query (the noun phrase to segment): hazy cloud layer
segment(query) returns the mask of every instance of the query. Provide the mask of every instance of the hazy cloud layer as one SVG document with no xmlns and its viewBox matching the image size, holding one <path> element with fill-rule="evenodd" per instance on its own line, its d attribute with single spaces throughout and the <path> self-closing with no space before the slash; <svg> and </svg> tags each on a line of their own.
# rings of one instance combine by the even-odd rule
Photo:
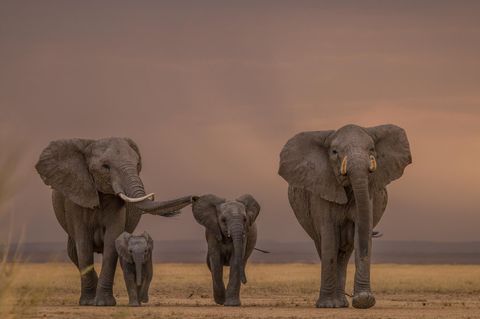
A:
<svg viewBox="0 0 480 319">
<path fill-rule="evenodd" d="M 32 169 L 41 150 L 52 139 L 76 137 L 130 136 L 139 143 L 144 157 L 143 178 L 148 190 L 165 199 L 186 194 L 215 193 L 229 198 L 248 192 L 259 198 L 263 208 L 259 218 L 262 239 L 285 240 L 307 240 L 291 211 L 286 196 L 286 184 L 277 174 L 278 154 L 285 141 L 298 131 L 334 129 L 348 123 L 370 126 L 392 122 L 407 129 L 415 163 L 407 168 L 404 177 L 389 186 L 390 202 L 380 227 L 386 239 L 419 240 L 480 240 L 478 210 L 480 138 L 480 39 L 479 5 L 472 2 L 380 2 L 328 5 L 305 1 L 226 4 L 222 2 L 186 2 L 171 4 L 155 2 L 92 2 L 46 1 L 16 2 L 3 1 L 0 8 L 0 107 L 5 134 L 26 142 L 23 174 L 26 179 L 13 204 L 16 226 L 27 225 L 27 241 L 57 241 L 65 238 L 51 210 L 50 191 Z M 186 209 L 181 217 L 171 220 L 146 215 L 137 230 L 147 229 L 157 239 L 202 239 L 202 228 L 193 221 L 190 210 Z"/>
</svg>

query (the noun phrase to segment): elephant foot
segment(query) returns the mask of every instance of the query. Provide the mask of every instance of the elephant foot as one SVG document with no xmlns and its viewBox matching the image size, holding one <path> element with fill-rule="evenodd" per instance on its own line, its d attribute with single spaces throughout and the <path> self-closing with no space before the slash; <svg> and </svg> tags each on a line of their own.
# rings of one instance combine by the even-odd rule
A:
<svg viewBox="0 0 480 319">
<path fill-rule="evenodd" d="M 98 294 L 97 292 L 97 295 L 95 299 L 95 305 L 98 306 L 114 306 L 116 305 L 116 301 L 113 295 L 111 294 L 103 293 L 105 294 Z"/>
<path fill-rule="evenodd" d="M 368 292 L 364 291 L 364 292 L 355 293 L 352 299 L 352 306 L 356 308 L 365 309 L 369 308 L 375 305 L 375 299 L 374 295 L 370 292 Z"/>
<path fill-rule="evenodd" d="M 337 302 L 339 306 L 339 308 L 345 308 L 349 307 L 349 302 L 345 295 L 343 293 L 337 297 Z"/>
<path fill-rule="evenodd" d="M 231 306 L 229 307 L 240 306 L 241 304 L 240 299 L 238 298 L 231 298 L 229 299 L 228 299 L 224 302 L 224 306 Z"/>
<path fill-rule="evenodd" d="M 91 306 L 95 305 L 95 295 L 81 295 L 79 302 L 79 305 L 82 306 Z"/>
<path fill-rule="evenodd" d="M 348 301 L 345 297 L 341 298 L 336 298 L 331 296 L 327 297 L 322 296 L 317 300 L 316 305 L 317 308 L 338 308 L 347 307 L 349 306 Z"/>
<path fill-rule="evenodd" d="M 133 307 L 137 307 L 141 306 L 141 303 L 139 301 L 135 300 L 136 301 L 129 301 L 128 306 Z"/>
<path fill-rule="evenodd" d="M 149 298 L 147 294 L 146 296 L 142 296 L 140 301 L 143 303 L 148 303 L 149 302 Z"/>
<path fill-rule="evenodd" d="M 225 302 L 225 291 L 223 290 L 224 291 L 216 292 L 214 290 L 214 300 L 216 304 L 223 305 Z"/>
</svg>

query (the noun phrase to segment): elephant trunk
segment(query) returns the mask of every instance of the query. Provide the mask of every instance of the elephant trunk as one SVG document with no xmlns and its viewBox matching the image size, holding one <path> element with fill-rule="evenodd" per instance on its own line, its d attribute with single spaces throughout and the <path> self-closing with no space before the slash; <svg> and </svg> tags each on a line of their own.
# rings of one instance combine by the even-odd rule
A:
<svg viewBox="0 0 480 319">
<path fill-rule="evenodd" d="M 142 282 L 142 270 L 144 259 L 142 254 L 142 256 L 136 255 L 134 255 L 133 258 L 135 266 L 136 274 L 136 282 L 137 286 L 140 286 Z"/>
<path fill-rule="evenodd" d="M 124 201 L 133 203 L 136 207 L 145 213 L 169 217 L 177 214 L 178 210 L 192 203 L 192 196 L 187 196 L 172 200 L 160 202 L 152 200 L 153 194 L 146 194 L 143 183 L 137 172 L 136 166 L 132 165 L 126 166 L 122 167 L 118 184 L 114 182 L 113 186 L 115 193 L 121 197 Z"/>
<path fill-rule="evenodd" d="M 368 174 L 367 169 L 363 170 L 363 165 L 359 168 L 353 168 L 349 174 L 357 208 L 355 219 L 355 233 L 354 237 L 355 253 L 355 263 L 356 267 L 355 278 L 354 293 L 364 291 L 370 291 L 370 270 L 371 248 L 371 243 L 373 223 L 373 218 L 372 203 L 370 198 Z"/>
<path fill-rule="evenodd" d="M 242 222 L 238 221 L 233 224 L 230 229 L 230 232 L 233 244 L 233 256 L 231 265 L 231 271 L 234 271 L 237 277 L 239 277 L 240 281 L 245 284 L 246 282 L 246 278 L 244 266 L 245 246 L 244 226 Z"/>
</svg>

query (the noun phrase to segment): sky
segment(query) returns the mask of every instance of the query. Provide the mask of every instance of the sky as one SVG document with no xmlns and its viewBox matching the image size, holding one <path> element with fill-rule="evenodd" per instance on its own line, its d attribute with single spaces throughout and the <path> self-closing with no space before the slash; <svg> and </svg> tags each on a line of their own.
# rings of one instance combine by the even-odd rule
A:
<svg viewBox="0 0 480 319">
<path fill-rule="evenodd" d="M 279 152 L 289 138 L 300 131 L 337 129 L 348 123 L 369 126 L 391 123 L 405 128 L 410 142 L 413 164 L 407 167 L 402 178 L 389 185 L 389 205 L 378 228 L 384 235 L 383 240 L 480 241 L 479 223 L 480 167 L 480 3 L 473 1 L 357 1 L 336 3 L 316 1 L 170 1 L 0 1 L 0 131 L 3 157 L 14 149 L 22 150 L 13 198 L 8 206 L 12 218 L 2 218 L 2 234 L 26 229 L 24 240 L 28 242 L 59 242 L 67 237 L 56 221 L 51 205 L 49 187 L 45 186 L 33 168 L 42 149 L 52 140 L 71 137 L 98 138 L 114 136 L 131 137 L 140 147 L 143 159 L 142 177 L 148 192 L 155 192 L 158 199 L 169 199 L 185 195 L 213 193 L 229 199 L 251 192 L 263 207 L 257 220 L 260 241 L 305 241 L 309 239 L 297 222 L 288 203 L 286 182 L 277 175 Z M 203 228 L 194 221 L 188 207 L 180 216 L 170 219 L 144 215 L 136 231 L 147 230 L 155 240 L 203 240 Z"/>
</svg>

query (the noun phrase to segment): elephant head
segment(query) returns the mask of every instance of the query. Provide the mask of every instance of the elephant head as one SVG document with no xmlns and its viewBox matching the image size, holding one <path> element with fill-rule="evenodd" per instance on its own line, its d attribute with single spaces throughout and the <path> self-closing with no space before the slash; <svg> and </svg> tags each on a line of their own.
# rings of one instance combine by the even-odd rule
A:
<svg viewBox="0 0 480 319">
<path fill-rule="evenodd" d="M 115 246 L 120 257 L 121 258 L 128 263 L 131 263 L 135 264 L 136 274 L 136 282 L 137 286 L 141 286 L 142 276 L 142 266 L 148 261 L 152 258 L 153 241 L 149 234 L 146 232 L 139 236 L 133 235 L 127 232 L 123 232 L 115 241 Z"/>
<path fill-rule="evenodd" d="M 153 201 L 153 194 L 146 194 L 143 183 L 139 176 L 142 167 L 141 158 L 138 146 L 129 138 L 108 138 L 99 140 L 77 139 L 69 139 L 52 141 L 43 151 L 35 167 L 45 184 L 60 192 L 77 205 L 88 208 L 100 207 L 99 193 L 116 195 L 126 202 L 131 202 L 142 211 L 166 216 L 170 216 L 177 210 L 187 205 L 192 201 L 190 197 L 167 202 L 159 202 Z"/>
<path fill-rule="evenodd" d="M 357 208 L 357 214 L 355 218 L 355 237 L 359 242 L 359 258 L 364 258 L 369 255 L 372 232 L 372 211 L 371 194 L 373 190 L 380 189 L 401 176 L 406 166 L 411 163 L 411 157 L 409 145 L 405 131 L 400 127 L 393 125 L 384 125 L 368 128 L 364 128 L 354 125 L 347 125 L 335 131 L 316 131 L 299 133 L 287 142 L 280 154 L 280 162 L 279 173 L 291 186 L 304 189 L 328 201 L 338 204 L 347 204 L 347 191 L 352 189 Z"/>
<path fill-rule="evenodd" d="M 232 270 L 237 272 L 240 276 L 242 283 L 246 283 L 246 279 L 244 265 L 244 261 L 246 245 L 246 235 L 259 214 L 260 206 L 256 200 L 250 194 L 245 194 L 234 200 L 227 201 L 214 195 L 205 195 L 194 200 L 192 207 L 193 214 L 197 222 L 205 227 L 207 231 L 213 234 L 218 241 L 224 240 L 231 240 L 233 244 L 233 263 L 231 264 Z"/>
</svg>

